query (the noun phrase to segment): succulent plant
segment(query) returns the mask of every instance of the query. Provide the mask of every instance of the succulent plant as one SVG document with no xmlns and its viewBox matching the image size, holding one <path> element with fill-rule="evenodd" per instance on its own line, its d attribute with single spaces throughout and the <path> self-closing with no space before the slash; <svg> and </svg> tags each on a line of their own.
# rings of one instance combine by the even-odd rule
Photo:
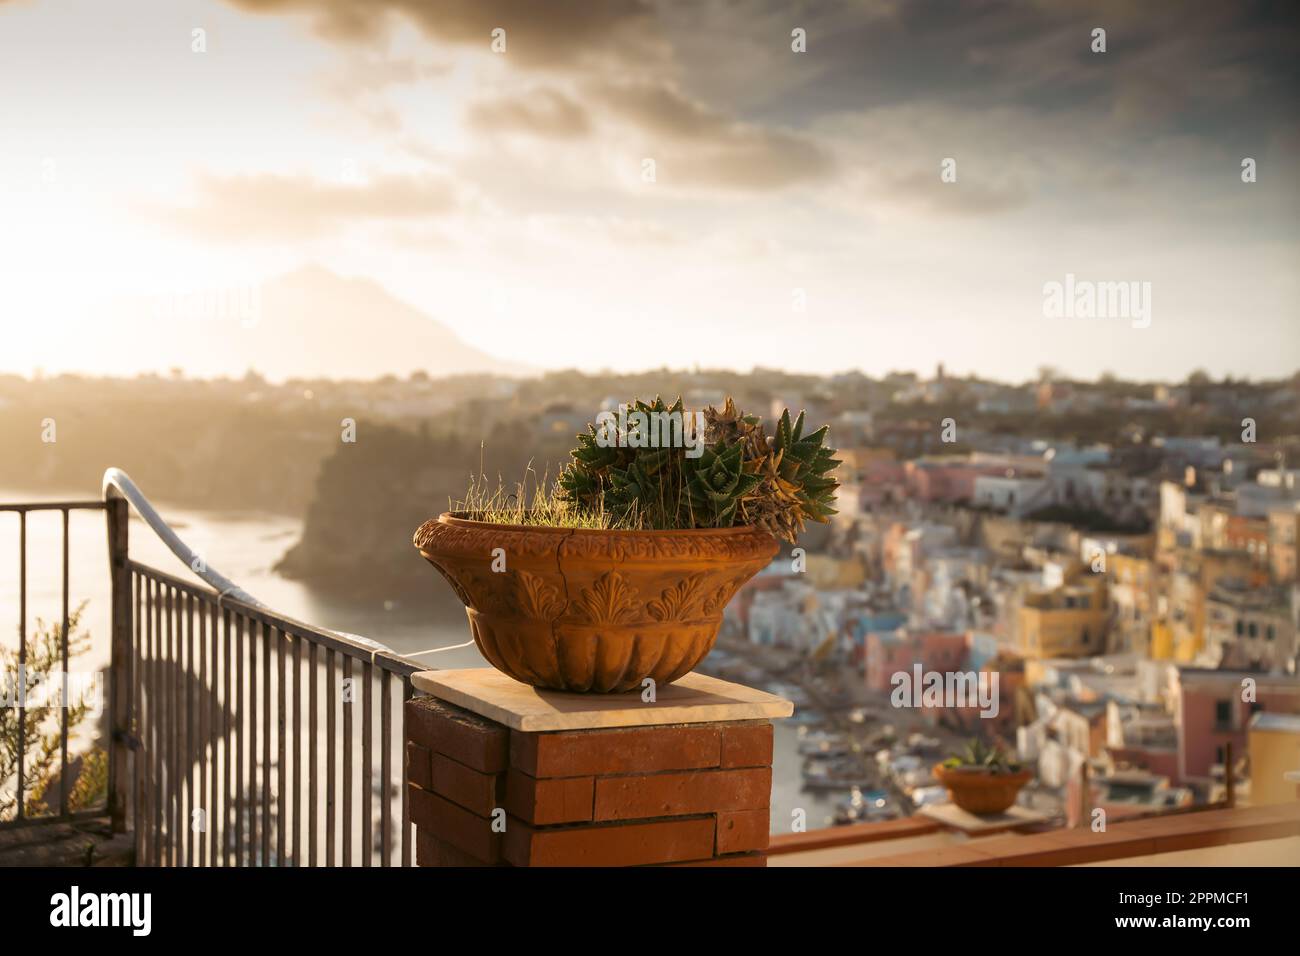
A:
<svg viewBox="0 0 1300 956">
<path fill-rule="evenodd" d="M 700 457 L 689 465 L 689 502 L 695 523 L 708 527 L 729 527 L 735 522 L 738 507 L 761 482 L 760 476 L 745 471 L 743 456 L 743 444 L 738 441 L 728 446 L 721 446 L 717 452 L 706 447 Z"/>
<path fill-rule="evenodd" d="M 726 527 L 735 524 L 754 524 L 792 543 L 806 520 L 826 522 L 835 512 L 832 506 L 838 484 L 830 474 L 840 463 L 825 443 L 826 427 L 803 436 L 804 413 L 792 424 L 788 410 L 783 413 L 773 439 L 766 435 L 759 417 L 743 413 L 729 396 L 720 410 L 712 406 L 704 411 L 704 445 L 699 457 L 690 457 L 682 447 L 652 447 L 639 432 L 639 412 L 652 422 L 652 414 L 685 414 L 681 397 L 670 406 L 658 397 L 652 402 L 635 401 L 628 409 L 628 425 L 615 446 L 593 425 L 579 437 L 570 462 L 558 480 L 560 498 L 579 507 L 604 509 L 625 525 L 648 528 Z"/>
<path fill-rule="evenodd" d="M 999 744 L 988 745 L 981 738 L 973 738 L 966 746 L 962 754 L 952 756 L 943 762 L 945 769 L 985 771 L 992 774 L 1017 772 L 1021 769 L 1018 763 L 1010 760 Z"/>
<path fill-rule="evenodd" d="M 838 483 L 829 475 L 841 462 L 834 458 L 835 451 L 823 445 L 829 429 L 825 426 L 806 436 L 802 435 L 805 417 L 802 411 L 793 424 L 786 409 L 778 423 L 775 436 L 769 441 L 762 433 L 761 426 L 745 435 L 745 440 L 753 450 L 747 467 L 750 472 L 760 477 L 760 484 L 743 504 L 744 520 L 764 528 L 778 537 L 793 541 L 803 529 L 806 520 L 824 523 L 836 512 L 832 506 Z"/>
</svg>

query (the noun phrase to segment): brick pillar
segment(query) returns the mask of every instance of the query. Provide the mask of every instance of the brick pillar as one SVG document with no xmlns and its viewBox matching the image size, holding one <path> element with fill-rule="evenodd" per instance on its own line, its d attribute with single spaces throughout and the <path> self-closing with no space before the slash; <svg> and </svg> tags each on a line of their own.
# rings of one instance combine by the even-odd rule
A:
<svg viewBox="0 0 1300 956">
<path fill-rule="evenodd" d="M 422 866 L 481 866 L 765 865 L 768 841 L 773 735 L 769 719 L 651 722 L 651 718 L 726 714 L 726 709 L 656 711 L 646 704 L 644 725 L 546 730 L 522 730 L 434 696 L 409 699 L 405 712 L 411 818 L 417 829 L 416 862 Z M 629 719 L 629 695 L 593 696 L 581 702 L 587 717 L 565 716 L 567 723 L 599 722 L 602 698 Z M 530 721 L 463 694 L 453 694 L 460 704 L 472 704 L 519 725 Z M 482 675 L 495 684 L 510 679 L 489 670 L 433 672 L 439 681 L 457 681 L 457 675 Z M 550 695 L 510 682 L 536 700 Z M 557 695 L 572 704 L 577 695 Z M 725 682 L 697 678 L 730 688 Z M 738 710 L 752 715 L 752 705 Z"/>
</svg>

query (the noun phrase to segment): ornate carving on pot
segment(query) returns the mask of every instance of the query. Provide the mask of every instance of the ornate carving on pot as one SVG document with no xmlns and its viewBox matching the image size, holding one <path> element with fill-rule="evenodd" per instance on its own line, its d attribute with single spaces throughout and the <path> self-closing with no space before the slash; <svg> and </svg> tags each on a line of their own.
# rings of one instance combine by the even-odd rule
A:
<svg viewBox="0 0 1300 956">
<path fill-rule="evenodd" d="M 577 600 L 570 605 L 570 617 L 595 625 L 616 625 L 626 623 L 636 615 L 637 607 L 635 602 L 636 592 L 617 572 L 606 572 L 599 577 L 591 587 L 582 589 Z"/>
<path fill-rule="evenodd" d="M 652 618 L 658 621 L 683 621 L 688 620 L 702 613 L 704 574 L 697 574 L 682 580 L 675 585 L 663 591 L 659 598 L 649 601 L 645 607 Z"/>
<path fill-rule="evenodd" d="M 549 621 L 559 616 L 565 610 L 565 601 L 562 591 L 548 583 L 540 576 L 521 570 L 515 576 L 517 580 L 516 599 L 519 610 L 525 616 Z"/>
<path fill-rule="evenodd" d="M 488 662 L 514 678 L 534 685 L 572 691 L 610 692 L 640 689 L 645 677 L 666 684 L 690 671 L 711 649 L 721 624 L 723 607 L 742 585 L 769 562 L 779 549 L 773 536 L 752 527 L 663 532 L 540 528 L 490 524 L 445 514 L 422 525 L 413 538 L 422 555 L 446 577 L 466 607 L 473 638 Z M 506 571 L 491 571 L 493 549 L 505 551 Z"/>
</svg>

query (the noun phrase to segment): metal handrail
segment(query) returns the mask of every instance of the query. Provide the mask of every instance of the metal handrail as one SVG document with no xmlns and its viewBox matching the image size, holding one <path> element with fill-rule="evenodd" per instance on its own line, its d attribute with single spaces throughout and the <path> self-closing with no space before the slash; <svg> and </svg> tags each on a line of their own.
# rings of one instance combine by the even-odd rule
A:
<svg viewBox="0 0 1300 956">
<path fill-rule="evenodd" d="M 107 502 L 115 496 L 124 499 L 168 547 L 171 552 L 197 576 L 217 592 L 218 605 L 222 606 L 227 599 L 271 613 L 272 609 L 213 568 L 184 542 L 160 515 L 129 475 L 117 467 L 110 467 L 104 473 L 102 485 L 103 500 Z M 371 654 L 380 653 L 401 657 L 398 653 L 388 646 L 364 636 L 313 626 L 312 630 L 322 631 Z"/>
</svg>

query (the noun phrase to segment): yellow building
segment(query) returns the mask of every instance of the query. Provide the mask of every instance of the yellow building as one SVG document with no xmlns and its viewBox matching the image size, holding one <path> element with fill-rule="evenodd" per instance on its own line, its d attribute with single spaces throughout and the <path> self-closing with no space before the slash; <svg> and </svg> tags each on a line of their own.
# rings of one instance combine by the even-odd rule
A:
<svg viewBox="0 0 1300 956">
<path fill-rule="evenodd" d="M 1140 655 L 1152 654 L 1153 636 L 1157 607 L 1157 566 L 1151 558 L 1116 552 L 1108 557 L 1107 566 L 1110 606 L 1112 610 L 1108 650 L 1112 653 L 1136 653 Z"/>
<path fill-rule="evenodd" d="M 1300 799 L 1300 781 L 1286 775 L 1300 773 L 1300 715 L 1260 712 L 1251 719 L 1248 730 L 1248 744 L 1251 770 L 1250 803 L 1256 805 L 1287 803 Z"/>
<path fill-rule="evenodd" d="M 855 556 L 848 559 L 841 559 L 823 555 L 806 555 L 807 580 L 815 587 L 822 590 L 849 590 L 861 588 L 866 578 L 866 569 L 861 559 Z"/>
<path fill-rule="evenodd" d="M 1050 590 L 1033 592 L 1027 595 L 1018 613 L 1018 627 L 1022 651 L 1026 657 L 1050 658 L 1089 657 L 1105 653 L 1108 612 L 1104 578 L 1097 576 L 1093 578 L 1084 577 L 1077 583 Z"/>
</svg>

